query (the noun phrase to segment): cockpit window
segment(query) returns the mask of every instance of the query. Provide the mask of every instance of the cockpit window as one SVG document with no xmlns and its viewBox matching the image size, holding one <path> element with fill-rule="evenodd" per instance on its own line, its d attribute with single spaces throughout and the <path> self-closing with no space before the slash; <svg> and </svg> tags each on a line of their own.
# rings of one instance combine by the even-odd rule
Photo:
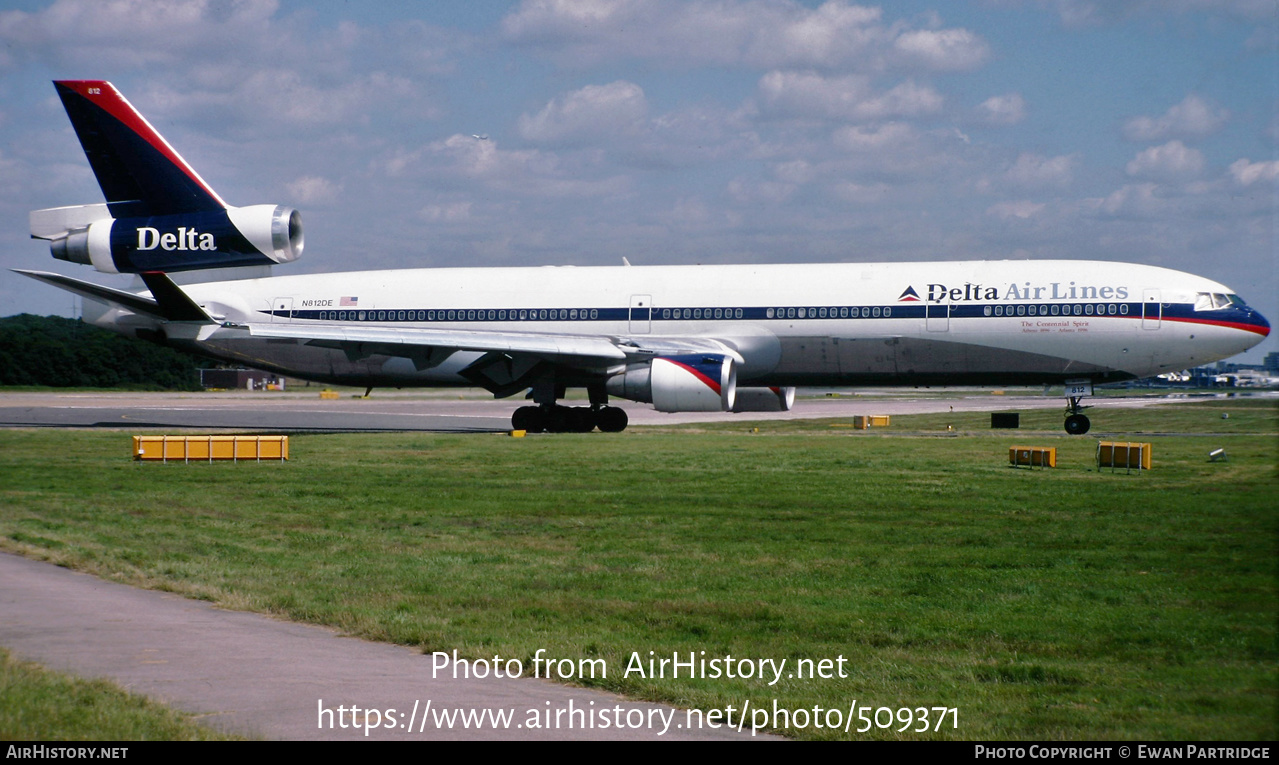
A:
<svg viewBox="0 0 1279 765">
<path fill-rule="evenodd" d="M 1230 295 L 1219 293 L 1198 293 L 1196 297 L 1195 306 L 1195 310 L 1200 311 L 1219 310 L 1232 307 L 1244 307 L 1243 300 L 1236 295 Z"/>
</svg>

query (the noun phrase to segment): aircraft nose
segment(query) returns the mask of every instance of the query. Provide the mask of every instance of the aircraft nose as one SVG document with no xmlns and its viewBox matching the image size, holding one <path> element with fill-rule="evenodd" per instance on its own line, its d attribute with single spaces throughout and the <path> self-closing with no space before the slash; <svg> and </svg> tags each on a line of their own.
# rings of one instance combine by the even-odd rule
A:
<svg viewBox="0 0 1279 765">
<path fill-rule="evenodd" d="M 1254 309 L 1249 309 L 1249 323 L 1255 327 L 1255 331 L 1263 338 L 1269 335 L 1271 326 L 1268 320 L 1259 312 Z"/>
</svg>

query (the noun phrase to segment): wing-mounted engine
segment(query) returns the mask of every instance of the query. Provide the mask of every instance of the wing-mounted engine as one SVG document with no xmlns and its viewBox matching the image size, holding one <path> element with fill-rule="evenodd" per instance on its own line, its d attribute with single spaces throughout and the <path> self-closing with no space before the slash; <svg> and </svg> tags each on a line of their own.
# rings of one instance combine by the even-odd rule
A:
<svg viewBox="0 0 1279 765">
<path fill-rule="evenodd" d="M 716 354 L 688 354 L 656 357 L 648 361 L 628 365 L 624 371 L 608 379 L 605 390 L 611 395 L 639 402 L 652 403 L 657 410 L 665 412 L 698 411 L 731 411 L 736 400 L 736 369 L 734 360 L 728 356 Z"/>
<path fill-rule="evenodd" d="M 35 210 L 30 215 L 31 237 L 49 241 L 53 258 L 93 266 L 100 272 L 113 273 L 169 272 L 202 269 L 287 263 L 299 258 L 305 245 L 300 212 L 281 205 L 259 205 L 140 217 L 113 218 L 107 204 Z"/>
<path fill-rule="evenodd" d="M 736 392 L 736 400 L 732 412 L 771 412 L 790 411 L 794 403 L 796 391 L 795 387 L 739 387 Z"/>
</svg>

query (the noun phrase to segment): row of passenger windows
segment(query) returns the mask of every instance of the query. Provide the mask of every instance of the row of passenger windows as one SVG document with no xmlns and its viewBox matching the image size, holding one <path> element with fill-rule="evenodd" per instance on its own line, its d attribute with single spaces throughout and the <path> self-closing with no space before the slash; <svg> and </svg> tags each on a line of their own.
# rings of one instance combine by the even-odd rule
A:
<svg viewBox="0 0 1279 765">
<path fill-rule="evenodd" d="M 792 308 L 770 308 L 765 311 L 768 319 L 779 318 L 793 319 L 816 318 L 853 318 L 890 317 L 892 311 L 891 307 L 852 307 L 828 308 L 824 307 Z"/>
<path fill-rule="evenodd" d="M 319 311 L 318 320 L 351 321 L 521 321 L 554 320 L 565 321 L 598 320 L 599 309 L 491 309 L 485 310 L 347 311 Z M 1129 315 L 1129 304 L 1110 304 L 1038 305 L 985 305 L 983 311 L 985 316 Z M 769 308 L 764 311 L 767 319 L 888 318 L 892 317 L 892 306 L 875 307 L 806 307 Z M 741 319 L 745 315 L 743 309 L 688 309 L 660 309 L 660 318 L 664 320 L 691 319 Z"/>
<path fill-rule="evenodd" d="M 1007 306 L 997 305 L 993 306 L 993 316 L 1009 315 L 1026 316 L 1090 315 L 1127 315 L 1130 307 L 1126 304 L 1092 304 L 1054 305 L 1025 305 Z M 984 306 L 984 315 L 992 316 L 992 306 Z"/>
<path fill-rule="evenodd" d="M 513 309 L 509 310 L 473 310 L 387 311 L 319 311 L 319 320 L 354 321 L 450 321 L 565 320 L 593 320 L 598 318 L 598 309 Z"/>
<path fill-rule="evenodd" d="M 742 308 L 732 309 L 713 309 L 709 308 L 703 309 L 689 309 L 662 309 L 660 315 L 662 319 L 722 319 L 743 318 L 744 312 Z"/>
</svg>

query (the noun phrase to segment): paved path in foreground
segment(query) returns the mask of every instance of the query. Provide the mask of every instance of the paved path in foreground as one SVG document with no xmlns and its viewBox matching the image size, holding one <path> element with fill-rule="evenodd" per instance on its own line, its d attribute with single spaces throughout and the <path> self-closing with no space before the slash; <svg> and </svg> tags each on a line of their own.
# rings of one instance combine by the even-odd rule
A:
<svg viewBox="0 0 1279 765">
<path fill-rule="evenodd" d="M 394 728 L 376 727 L 366 738 L 377 740 L 474 740 L 519 739 L 673 740 L 749 738 L 749 723 L 741 735 L 726 728 L 689 730 L 684 710 L 628 701 L 616 696 L 533 679 L 453 680 L 451 666 L 432 678 L 432 658 L 412 649 L 340 636 L 331 630 L 272 619 L 261 615 L 223 610 L 169 593 L 137 589 L 15 555 L 0 553 L 0 643 L 19 657 L 83 677 L 106 678 L 132 691 L 200 716 L 201 723 L 250 737 L 293 740 L 348 740 L 365 738 L 363 728 L 340 728 L 339 706 L 395 711 Z M 514 710 L 509 728 L 437 727 L 424 709 L 429 699 L 432 710 Z M 544 726 L 549 719 L 551 728 L 526 728 L 529 710 L 536 710 Z M 358 724 L 388 723 L 385 713 L 357 717 Z M 332 711 L 321 728 L 320 704 Z M 617 717 L 635 727 L 611 727 Z M 409 723 L 415 701 L 419 704 L 411 731 Z M 601 727 L 604 714 L 609 716 L 610 727 Z M 350 726 L 352 714 L 342 715 Z"/>
</svg>

